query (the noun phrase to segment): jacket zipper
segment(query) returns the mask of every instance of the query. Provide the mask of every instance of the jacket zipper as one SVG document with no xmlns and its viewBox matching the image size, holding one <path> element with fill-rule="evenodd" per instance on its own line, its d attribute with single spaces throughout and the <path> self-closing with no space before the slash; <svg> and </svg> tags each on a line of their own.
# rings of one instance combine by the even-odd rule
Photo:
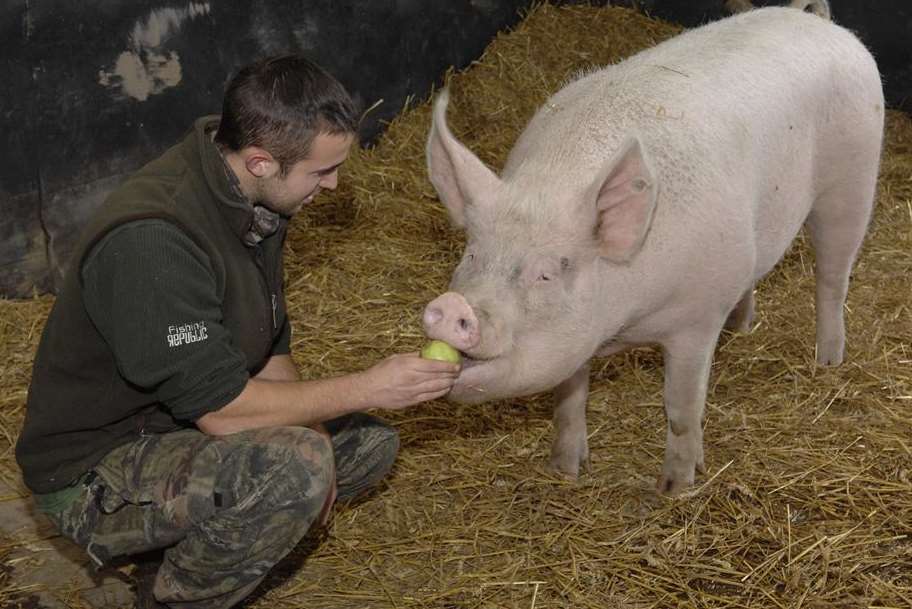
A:
<svg viewBox="0 0 912 609">
<path fill-rule="evenodd" d="M 272 312 L 273 329 L 277 329 L 277 296 L 274 291 L 271 296 Z"/>
<path fill-rule="evenodd" d="M 255 246 L 254 260 L 259 272 L 263 285 L 264 291 L 268 301 L 271 303 L 271 320 L 273 330 L 277 330 L 277 294 L 271 291 L 271 287 L 266 271 L 263 256 L 262 248 L 259 244 Z M 269 318 L 266 319 L 268 323 Z"/>
</svg>

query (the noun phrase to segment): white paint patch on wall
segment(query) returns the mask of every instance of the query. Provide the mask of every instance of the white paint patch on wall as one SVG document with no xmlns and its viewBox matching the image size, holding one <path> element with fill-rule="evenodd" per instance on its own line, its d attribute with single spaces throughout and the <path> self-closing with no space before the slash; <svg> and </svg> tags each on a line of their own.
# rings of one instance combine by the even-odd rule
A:
<svg viewBox="0 0 912 609">
<path fill-rule="evenodd" d="M 151 95 L 160 93 L 166 89 L 175 86 L 181 81 L 182 75 L 179 54 L 175 51 L 167 51 L 161 48 L 174 33 L 179 30 L 185 20 L 209 15 L 211 5 L 207 2 L 190 2 L 186 8 L 162 8 L 153 10 L 144 18 L 136 22 L 129 37 L 127 49 L 120 54 L 111 70 L 99 69 L 98 78 L 99 84 L 140 101 L 145 101 Z"/>
<path fill-rule="evenodd" d="M 99 83 L 104 86 L 118 89 L 124 94 L 143 102 L 151 95 L 159 93 L 178 84 L 182 76 L 178 52 L 172 51 L 166 55 L 146 50 L 140 54 L 130 51 L 125 51 L 119 55 L 112 72 L 99 71 Z"/>
</svg>

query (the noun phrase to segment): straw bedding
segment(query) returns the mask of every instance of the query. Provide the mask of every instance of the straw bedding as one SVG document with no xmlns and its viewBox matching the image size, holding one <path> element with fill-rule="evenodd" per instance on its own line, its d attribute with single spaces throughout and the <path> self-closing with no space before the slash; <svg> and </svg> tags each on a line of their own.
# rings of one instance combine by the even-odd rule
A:
<svg viewBox="0 0 912 609">
<path fill-rule="evenodd" d="M 393 474 L 377 493 L 355 505 L 337 509 L 331 527 L 303 544 L 272 573 L 251 607 L 621 608 L 710 607 L 912 607 L 912 319 L 909 284 L 912 262 L 912 120 L 891 111 L 875 216 L 852 279 L 847 305 L 847 363 L 829 370 L 814 364 L 813 255 L 802 237 L 759 287 L 756 326 L 747 335 L 722 335 L 710 381 L 705 436 L 708 473 L 684 496 L 672 500 L 653 493 L 664 444 L 661 356 L 646 348 L 594 362 L 588 414 L 592 468 L 575 483 L 545 470 L 552 434 L 549 395 L 467 407 L 438 402 L 384 416 L 401 430 L 402 450 Z M 289 240 L 287 278 L 290 311 L 295 324 L 294 356 L 306 376 L 334 375 L 361 369 L 396 351 L 417 350 L 423 342 L 419 319 L 424 304 L 444 289 L 461 251 L 462 236 L 451 229 L 426 175 L 423 146 L 430 121 L 427 101 L 405 107 L 376 147 L 356 152 L 345 168 L 339 190 L 300 214 Z M 679 32 L 677 28 L 626 9 L 541 5 L 513 31 L 498 36 L 479 60 L 462 73 L 449 74 L 451 127 L 489 166 L 500 168 L 516 136 L 539 104 L 578 70 L 613 62 Z M 2 480 L 23 493 L 11 449 L 22 420 L 30 363 L 51 297 L 0 303 L 0 435 Z"/>
</svg>

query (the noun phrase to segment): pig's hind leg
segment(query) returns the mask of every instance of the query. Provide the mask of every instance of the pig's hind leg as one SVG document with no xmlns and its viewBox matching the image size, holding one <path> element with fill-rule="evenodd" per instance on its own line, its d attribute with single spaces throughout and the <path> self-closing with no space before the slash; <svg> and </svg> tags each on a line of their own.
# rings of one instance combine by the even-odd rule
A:
<svg viewBox="0 0 912 609">
<path fill-rule="evenodd" d="M 589 390 L 589 366 L 588 362 L 555 388 L 555 398 L 556 404 L 553 416 L 555 432 L 550 461 L 550 468 L 573 478 L 577 478 L 581 467 L 588 467 L 589 455 L 586 424 L 586 408 Z"/>
<path fill-rule="evenodd" d="M 837 365 L 843 362 L 845 335 L 843 309 L 847 294 L 851 269 L 865 234 L 870 215 L 875 187 L 873 178 L 831 189 L 816 200 L 806 221 L 806 225 L 815 253 L 816 313 L 816 360 L 821 365 Z"/>
<path fill-rule="evenodd" d="M 731 312 L 728 317 L 725 324 L 725 328 L 733 332 L 745 333 L 749 331 L 753 322 L 755 306 L 754 293 L 754 287 L 752 284 Z"/>
</svg>

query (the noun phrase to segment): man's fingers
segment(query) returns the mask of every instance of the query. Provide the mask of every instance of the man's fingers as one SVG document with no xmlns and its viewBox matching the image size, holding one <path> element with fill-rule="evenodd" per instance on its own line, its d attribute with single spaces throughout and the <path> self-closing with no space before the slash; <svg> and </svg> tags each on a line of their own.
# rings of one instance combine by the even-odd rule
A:
<svg viewBox="0 0 912 609">
<path fill-rule="evenodd" d="M 447 395 L 451 389 L 449 386 L 448 388 L 441 390 L 420 394 L 419 398 L 420 402 L 423 402 L 441 398 Z"/>
<path fill-rule="evenodd" d="M 431 379 L 423 380 L 415 384 L 416 391 L 420 393 L 429 393 L 444 390 L 448 390 L 455 384 L 455 377 L 447 376 L 443 377 L 436 377 Z"/>
<path fill-rule="evenodd" d="M 453 368 L 445 368 L 434 370 L 420 370 L 416 371 L 420 378 L 427 379 L 432 379 L 436 378 L 445 379 L 457 379 L 461 371 L 459 367 Z"/>
<path fill-rule="evenodd" d="M 417 370 L 436 372 L 457 371 L 461 368 L 460 364 L 443 360 L 427 359 L 421 357 L 416 354 L 408 354 L 408 358 Z"/>
<path fill-rule="evenodd" d="M 451 390 L 455 383 L 455 379 L 438 379 L 427 381 L 421 384 L 419 391 L 423 394 L 436 394 L 439 398 L 439 395 L 444 395 Z"/>
</svg>

